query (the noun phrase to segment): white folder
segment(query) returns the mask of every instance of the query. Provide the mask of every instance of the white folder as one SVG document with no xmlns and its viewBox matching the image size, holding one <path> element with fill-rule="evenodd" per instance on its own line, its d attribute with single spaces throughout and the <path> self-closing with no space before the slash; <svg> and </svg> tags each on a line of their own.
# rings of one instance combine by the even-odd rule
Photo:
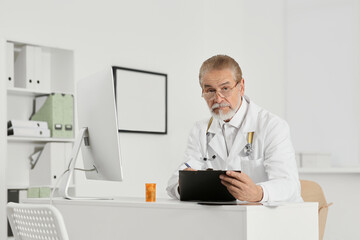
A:
<svg viewBox="0 0 360 240">
<path fill-rule="evenodd" d="M 41 121 L 23 120 L 11 120 L 9 121 L 8 122 L 8 129 L 11 128 L 43 128 L 47 129 L 48 127 L 48 123 L 45 121 Z"/>
<path fill-rule="evenodd" d="M 31 89 L 35 89 L 35 83 L 34 85 L 35 77 L 35 47 L 26 45 L 21 48 L 21 50 L 19 54 L 15 60 L 14 71 L 14 75 L 15 79 L 14 84 L 15 87 Z"/>
<path fill-rule="evenodd" d="M 12 128 L 8 130 L 8 134 L 9 136 L 28 137 L 50 137 L 50 130 L 45 128 Z"/>
<path fill-rule="evenodd" d="M 36 47 L 38 46 L 34 47 L 34 82 L 33 82 L 35 90 L 36 89 L 42 89 L 42 81 L 43 83 L 42 76 L 42 51 L 41 47 Z"/>
<path fill-rule="evenodd" d="M 6 45 L 6 75 L 7 87 L 10 88 L 14 87 L 14 44 L 9 42 L 7 42 Z"/>
<path fill-rule="evenodd" d="M 69 161 L 72 148 L 72 143 L 46 143 L 33 169 L 30 170 L 29 177 L 29 182 L 30 186 L 54 186 L 56 182 L 63 172 L 64 172 L 68 165 L 68 161 Z"/>
<path fill-rule="evenodd" d="M 41 89 L 41 90 L 50 92 L 51 90 L 51 53 L 45 50 L 43 50 L 41 55 L 42 61 L 41 77 L 41 81 L 38 87 Z"/>
</svg>

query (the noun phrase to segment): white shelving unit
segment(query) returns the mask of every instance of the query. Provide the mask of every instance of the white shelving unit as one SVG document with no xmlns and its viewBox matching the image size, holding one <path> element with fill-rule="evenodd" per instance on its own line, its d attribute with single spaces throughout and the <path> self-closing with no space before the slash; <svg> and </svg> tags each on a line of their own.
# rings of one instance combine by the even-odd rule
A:
<svg viewBox="0 0 360 240">
<path fill-rule="evenodd" d="M 13 87 L 9 87 L 11 88 L 7 88 L 7 92 L 10 96 L 11 94 L 15 95 L 32 96 L 46 94 L 50 93 L 48 91 L 44 91 L 33 89 L 29 89 Z"/>
<path fill-rule="evenodd" d="M 43 95 L 53 93 L 57 93 L 74 94 L 75 90 L 74 77 L 74 56 L 73 51 L 54 47 L 43 46 L 31 43 L 0 39 L 0 55 L 2 58 L 0 61 L 0 77 L 1 81 L 0 88 L 0 107 L 1 111 L 0 124 L 3 127 L 0 131 L 0 177 L 0 210 L 0 240 L 13 239 L 7 236 L 6 213 L 7 189 L 25 189 L 29 187 L 30 164 L 29 158 L 36 150 L 44 147 L 46 143 L 52 142 L 59 143 L 73 143 L 75 139 L 61 138 L 48 138 L 26 137 L 7 136 L 7 132 L 4 128 L 8 120 L 28 120 L 33 112 L 33 103 L 35 96 Z M 7 43 L 14 43 L 13 58 L 14 62 L 26 45 L 40 49 L 42 54 L 42 64 L 47 61 L 45 65 L 42 65 L 41 71 L 46 71 L 46 73 L 42 73 L 41 76 L 48 76 L 40 80 L 46 82 L 47 89 L 30 89 L 16 85 L 14 86 L 9 86 L 9 68 L 7 62 L 10 58 L 7 56 L 9 53 Z M 12 79 L 16 84 L 17 79 L 13 74 Z M 47 66 L 48 70 L 42 70 Z M 40 81 L 37 78 L 32 81 Z"/>
</svg>

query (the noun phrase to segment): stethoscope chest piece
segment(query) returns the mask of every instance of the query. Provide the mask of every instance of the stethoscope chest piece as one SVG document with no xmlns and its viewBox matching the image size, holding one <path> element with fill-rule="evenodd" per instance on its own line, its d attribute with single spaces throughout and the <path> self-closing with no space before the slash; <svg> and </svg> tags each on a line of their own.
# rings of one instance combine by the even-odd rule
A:
<svg viewBox="0 0 360 240">
<path fill-rule="evenodd" d="M 244 149 L 245 153 L 246 156 L 249 156 L 253 151 L 252 144 L 248 143 L 248 145 L 247 143 Z"/>
<path fill-rule="evenodd" d="M 245 155 L 247 156 L 251 155 L 251 154 L 253 151 L 252 142 L 253 144 L 253 138 L 254 132 L 249 132 L 247 138 L 247 142 L 249 142 L 245 145 L 244 152 L 245 150 Z"/>
</svg>

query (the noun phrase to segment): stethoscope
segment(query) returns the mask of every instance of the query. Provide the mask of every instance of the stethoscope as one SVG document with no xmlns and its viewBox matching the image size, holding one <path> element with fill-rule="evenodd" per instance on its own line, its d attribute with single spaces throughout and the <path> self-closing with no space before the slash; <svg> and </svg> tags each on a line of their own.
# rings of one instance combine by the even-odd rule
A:
<svg viewBox="0 0 360 240">
<path fill-rule="evenodd" d="M 207 160 L 211 161 L 216 159 L 216 155 L 214 155 L 210 158 L 209 159 L 208 152 L 208 145 L 209 139 L 208 139 L 210 134 L 209 131 L 209 129 L 213 121 L 213 117 L 211 117 L 208 124 L 206 134 L 206 140 L 205 151 L 205 155 L 202 159 L 202 160 L 207 161 Z"/>
<path fill-rule="evenodd" d="M 213 121 L 213 117 L 211 117 L 208 124 L 206 134 L 206 139 L 205 152 L 205 156 L 201 159 L 204 161 L 211 161 L 216 159 L 216 155 L 211 156 L 211 158 L 209 158 L 208 153 L 208 144 L 209 140 L 208 138 L 210 134 L 208 131 Z M 253 151 L 253 138 L 254 132 L 249 132 L 247 136 L 247 143 L 244 148 L 245 157 L 246 156 L 250 156 Z"/>
<path fill-rule="evenodd" d="M 253 139 L 254 132 L 249 132 L 247 138 L 247 142 L 248 142 L 245 146 L 244 151 L 245 149 L 245 154 L 246 156 L 250 156 L 253 151 L 253 145 L 252 147 Z"/>
</svg>

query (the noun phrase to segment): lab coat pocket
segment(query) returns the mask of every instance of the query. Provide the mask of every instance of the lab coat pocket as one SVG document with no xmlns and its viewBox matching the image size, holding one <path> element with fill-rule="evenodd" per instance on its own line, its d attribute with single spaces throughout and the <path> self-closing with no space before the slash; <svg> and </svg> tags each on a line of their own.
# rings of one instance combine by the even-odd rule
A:
<svg viewBox="0 0 360 240">
<path fill-rule="evenodd" d="M 246 173 L 255 183 L 264 182 L 262 181 L 267 181 L 267 175 L 265 171 L 264 163 L 264 159 L 262 158 L 261 158 L 254 160 L 250 159 L 247 157 L 241 159 L 241 166 L 242 172 Z"/>
</svg>

